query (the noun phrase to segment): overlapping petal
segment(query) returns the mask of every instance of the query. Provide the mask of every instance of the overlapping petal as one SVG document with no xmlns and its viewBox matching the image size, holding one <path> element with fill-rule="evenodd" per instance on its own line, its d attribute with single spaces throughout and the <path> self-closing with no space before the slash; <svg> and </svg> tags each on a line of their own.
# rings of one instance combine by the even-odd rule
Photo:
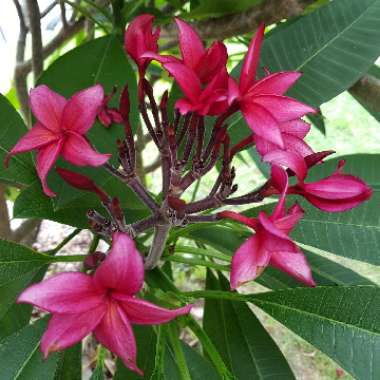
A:
<svg viewBox="0 0 380 380">
<path fill-rule="evenodd" d="M 226 67 L 228 57 L 227 53 L 227 49 L 225 45 L 221 41 L 216 41 L 206 50 L 203 56 L 198 63 L 195 68 L 195 70 L 202 83 L 209 83 L 214 77 L 221 70 Z"/>
<path fill-rule="evenodd" d="M 79 134 L 84 134 L 93 126 L 99 109 L 102 105 L 104 96 L 103 86 L 99 85 L 95 85 L 74 94 L 68 101 L 63 111 L 62 118 L 62 129 L 75 132 Z"/>
<path fill-rule="evenodd" d="M 273 115 L 269 112 L 263 107 L 255 103 L 245 101 L 241 103 L 241 110 L 246 121 L 248 125 L 252 130 L 257 135 L 283 149 L 284 144 L 278 122 L 276 120 Z"/>
<path fill-rule="evenodd" d="M 137 352 L 135 339 L 131 325 L 120 306 L 115 301 L 110 301 L 105 314 L 103 318 L 94 331 L 95 336 L 99 343 L 100 343 L 121 358 L 124 364 L 129 368 L 142 376 L 143 372 L 137 367 L 136 360 L 136 356 Z"/>
<path fill-rule="evenodd" d="M 185 95 L 192 103 L 196 103 L 199 99 L 201 92 L 201 85 L 200 81 L 198 77 L 192 69 L 181 63 L 174 63 L 170 63 L 164 64 L 165 69 L 173 76 L 178 84 Z"/>
<path fill-rule="evenodd" d="M 125 233 L 119 232 L 114 232 L 112 240 L 112 247 L 106 258 L 98 268 L 95 274 L 94 279 L 97 285 L 101 288 L 111 289 L 131 295 L 133 295 L 139 291 L 143 285 L 144 275 L 144 271 L 143 260 L 135 245 L 134 241 Z"/>
<path fill-rule="evenodd" d="M 273 150 L 268 153 L 263 157 L 263 161 L 280 166 L 286 167 L 292 170 L 296 175 L 298 179 L 302 182 L 305 178 L 307 174 L 307 167 L 305 162 L 302 156 L 292 151 L 282 150 L 276 149 L 278 150 Z"/>
<path fill-rule="evenodd" d="M 141 14 L 134 19 L 129 25 L 124 36 L 124 45 L 127 52 L 139 67 L 140 74 L 144 73 L 148 64 L 151 60 L 151 58 L 143 57 L 143 54 L 148 52 L 157 53 L 158 49 L 158 45 L 157 43 L 161 29 L 157 28 L 153 33 L 153 26 L 154 16 L 149 14 Z"/>
<path fill-rule="evenodd" d="M 62 96 L 48 88 L 46 85 L 40 85 L 30 91 L 30 103 L 33 114 L 34 114 L 39 122 L 48 129 L 57 134 L 61 129 L 61 122 L 63 111 L 67 102 L 67 100 Z"/>
<path fill-rule="evenodd" d="M 256 78 L 256 74 L 259 63 L 260 54 L 262 42 L 264 37 L 265 25 L 261 24 L 258 29 L 254 37 L 251 41 L 246 55 L 244 60 L 240 75 L 240 83 L 239 87 L 241 92 L 243 93 L 247 91 L 249 87 L 253 84 Z"/>
<path fill-rule="evenodd" d="M 59 136 L 43 126 L 41 123 L 37 122 L 17 143 L 8 154 L 4 161 L 4 165 L 8 166 L 9 159 L 14 155 L 25 152 L 40 148 L 53 142 L 58 140 Z"/>
<path fill-rule="evenodd" d="M 231 289 L 235 289 L 246 282 L 253 280 L 260 275 L 264 268 L 268 265 L 270 258 L 270 253 L 261 247 L 260 237 L 258 235 L 254 235 L 247 239 L 238 249 L 235 253 L 232 260 L 231 268 L 230 283 Z"/>
<path fill-rule="evenodd" d="M 36 159 L 36 167 L 38 175 L 41 181 L 42 187 L 45 194 L 50 197 L 54 197 L 56 195 L 49 187 L 47 183 L 47 177 L 48 173 L 53 166 L 56 161 L 57 161 L 58 157 L 61 152 L 63 143 L 62 144 L 62 140 L 58 140 L 47 145 L 43 147 L 38 151 Z"/>
<path fill-rule="evenodd" d="M 29 287 L 21 293 L 17 300 L 18 303 L 29 303 L 43 310 L 53 313 L 61 313 L 74 314 L 84 312 L 88 312 L 95 308 L 100 307 L 104 302 L 105 292 L 96 288 L 92 277 L 82 273 L 74 272 L 66 272 L 54 276 L 48 279 Z"/>
<path fill-rule="evenodd" d="M 299 281 L 304 283 L 308 286 L 314 287 L 316 284 L 312 277 L 311 269 L 304 255 L 301 251 L 298 250 L 294 252 L 282 252 L 284 251 L 275 252 L 271 257 L 270 261 L 270 265 L 288 274 L 293 277 Z"/>
<path fill-rule="evenodd" d="M 188 24 L 182 20 L 176 17 L 175 21 L 177 25 L 179 33 L 179 44 L 182 58 L 186 66 L 190 68 L 195 68 L 205 53 L 205 49 L 202 41 L 199 36 L 193 28 Z"/>
<path fill-rule="evenodd" d="M 317 113 L 316 109 L 297 100 L 285 96 L 275 95 L 265 95 L 261 94 L 254 97 L 253 99 L 254 103 L 260 105 L 273 115 L 274 118 L 280 123 L 284 123 L 301 117 L 309 113 Z"/>
<path fill-rule="evenodd" d="M 156 305 L 147 301 L 120 293 L 113 293 L 112 297 L 117 300 L 120 306 L 125 313 L 129 321 L 134 324 L 148 325 L 152 325 L 165 323 L 179 316 L 187 314 L 191 311 L 192 305 L 187 305 L 183 307 L 175 309 L 167 309 Z"/>
<path fill-rule="evenodd" d="M 299 79 L 302 74 L 299 72 L 292 72 L 279 72 L 271 74 L 256 82 L 249 90 L 249 96 L 264 94 L 284 95 L 289 88 Z"/>
<path fill-rule="evenodd" d="M 102 305 L 89 311 L 73 314 L 54 314 L 48 323 L 48 327 L 43 336 L 41 342 L 41 349 L 46 360 L 49 353 L 62 350 L 75 344 L 91 333 L 99 323 L 103 317 L 106 311 L 105 305 Z"/>
<path fill-rule="evenodd" d="M 95 151 L 91 146 L 85 137 L 75 133 L 68 133 L 63 145 L 62 152 L 63 157 L 68 161 L 73 164 L 79 166 L 99 166 L 103 165 L 110 159 L 111 155 L 109 154 L 102 154 Z"/>
</svg>

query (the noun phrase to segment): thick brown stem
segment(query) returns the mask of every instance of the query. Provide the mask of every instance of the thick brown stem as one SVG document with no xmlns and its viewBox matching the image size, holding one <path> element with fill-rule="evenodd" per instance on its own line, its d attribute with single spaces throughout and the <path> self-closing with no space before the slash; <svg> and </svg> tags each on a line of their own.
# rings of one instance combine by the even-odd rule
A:
<svg viewBox="0 0 380 380">
<path fill-rule="evenodd" d="M 375 112 L 380 113 L 380 80 L 372 76 L 367 74 L 365 75 L 358 81 L 349 89 L 350 94 L 352 95 L 361 102 L 367 105 L 371 111 Z"/>
<path fill-rule="evenodd" d="M 16 69 L 14 75 L 14 80 L 17 97 L 19 101 L 20 105 L 20 109 L 25 122 L 29 125 L 30 118 L 28 100 L 27 77 L 27 72 L 18 73 Z M 26 39 L 28 31 L 28 28 L 25 21 L 24 12 L 22 7 L 18 0 L 14 0 L 14 4 L 16 8 L 18 14 L 20 29 L 17 43 L 16 54 L 16 65 L 23 64 L 25 57 L 25 53 Z"/>
<path fill-rule="evenodd" d="M 268 24 L 276 23 L 282 20 L 297 16 L 301 13 L 306 6 L 314 2 L 314 0 L 268 0 L 261 3 L 261 4 L 241 13 L 221 17 L 214 19 L 210 19 L 193 23 L 192 25 L 198 32 L 202 39 L 223 39 L 233 37 L 255 31 L 261 22 Z M 171 42 L 177 40 L 177 32 L 175 25 L 171 24 L 161 29 L 161 37 Z"/>
<path fill-rule="evenodd" d="M 34 77 L 34 81 L 35 83 L 42 72 L 43 68 L 43 50 L 41 28 L 40 17 L 40 12 L 38 2 L 35 0 L 27 0 L 27 5 L 29 25 L 30 30 L 32 38 L 32 65 Z"/>
</svg>

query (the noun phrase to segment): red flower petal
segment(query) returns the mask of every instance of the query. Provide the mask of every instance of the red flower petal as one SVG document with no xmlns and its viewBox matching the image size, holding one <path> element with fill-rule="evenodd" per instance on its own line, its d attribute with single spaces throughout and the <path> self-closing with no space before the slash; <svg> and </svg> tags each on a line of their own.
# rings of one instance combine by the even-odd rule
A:
<svg viewBox="0 0 380 380">
<path fill-rule="evenodd" d="M 316 284 L 312 277 L 311 269 L 303 253 L 299 251 L 295 252 L 276 252 L 271 256 L 270 261 L 270 265 L 288 274 L 293 277 L 297 280 L 304 283 L 309 286 L 313 287 L 317 285 Z"/>
<path fill-rule="evenodd" d="M 104 303 L 104 291 L 101 291 L 94 286 L 92 277 L 82 273 L 74 272 L 66 272 L 54 276 L 48 279 L 29 287 L 23 291 L 17 299 L 17 303 L 28 303 L 46 311 L 53 313 L 62 313 L 73 314 L 88 311 L 100 306 Z"/>
<path fill-rule="evenodd" d="M 122 310 L 116 302 L 109 301 L 106 313 L 101 321 L 95 329 L 94 334 L 99 343 L 100 343 L 122 359 L 123 363 L 130 369 L 143 377 L 143 372 L 137 367 L 136 360 L 136 343 L 133 331 L 130 323 Z"/>
<path fill-rule="evenodd" d="M 256 78 L 256 73 L 259 63 L 261 47 L 264 36 L 265 26 L 264 24 L 261 24 L 258 29 L 255 35 L 252 39 L 249 46 L 248 51 L 245 57 L 241 71 L 240 76 L 240 83 L 239 87 L 241 92 L 245 93 L 248 89 L 254 82 Z"/>
<path fill-rule="evenodd" d="M 85 134 L 93 125 L 95 121 L 99 107 L 103 104 L 104 92 L 101 85 L 96 85 L 78 92 L 69 99 L 63 111 L 62 122 L 62 129 L 69 130 L 81 134 Z"/>
<path fill-rule="evenodd" d="M 272 114 L 275 119 L 280 123 L 288 122 L 288 121 L 299 118 L 309 113 L 315 113 L 318 111 L 316 109 L 310 106 L 288 97 L 277 95 L 259 95 L 252 98 L 253 102 L 263 107 Z"/>
<path fill-rule="evenodd" d="M 256 82 L 249 90 L 250 95 L 270 94 L 277 95 L 283 95 L 299 78 L 302 74 L 298 72 L 276 72 L 278 73 L 271 74 Z"/>
<path fill-rule="evenodd" d="M 73 133 L 69 133 L 63 145 L 62 154 L 65 159 L 71 163 L 78 166 L 100 166 L 106 163 L 110 158 L 112 154 L 102 154 L 95 151 L 88 142 L 85 138 L 80 135 Z"/>
<path fill-rule="evenodd" d="M 294 119 L 296 120 L 291 120 L 280 124 L 280 131 L 293 136 L 302 139 L 307 135 L 311 128 L 310 124 L 301 119 Z"/>
<path fill-rule="evenodd" d="M 175 18 L 179 33 L 179 44 L 182 58 L 186 66 L 193 69 L 195 68 L 205 52 L 205 49 L 203 45 L 202 41 L 199 36 L 193 28 L 188 24 L 179 18 Z"/>
<path fill-rule="evenodd" d="M 8 166 L 9 159 L 14 155 L 25 152 L 40 148 L 55 141 L 60 138 L 50 130 L 46 128 L 41 124 L 38 121 L 17 143 L 7 155 L 4 160 L 4 165 Z"/>
<path fill-rule="evenodd" d="M 49 353 L 65 349 L 75 344 L 91 333 L 99 323 L 105 314 L 106 309 L 105 305 L 101 305 L 101 306 L 91 310 L 91 312 L 85 312 L 77 314 L 54 314 L 49 322 L 48 327 L 43 336 L 41 342 L 41 350 L 43 353 L 45 360 L 49 354 Z"/>
<path fill-rule="evenodd" d="M 221 69 L 226 67 L 227 60 L 228 56 L 226 46 L 220 41 L 215 41 L 206 51 L 196 66 L 195 70 L 202 83 L 206 83 L 210 82 L 213 78 Z"/>
<path fill-rule="evenodd" d="M 279 127 L 279 125 L 274 116 L 263 107 L 255 103 L 251 103 L 247 101 L 243 101 L 241 104 L 241 110 L 246 121 L 248 125 L 253 131 L 256 134 L 272 143 L 281 148 L 285 148 Z"/>
<path fill-rule="evenodd" d="M 61 123 L 63 111 L 67 101 L 64 97 L 55 92 L 51 90 L 45 85 L 40 85 L 30 91 L 30 102 L 31 108 L 33 113 L 40 122 L 47 128 L 56 133 L 61 130 Z"/>
<path fill-rule="evenodd" d="M 270 259 L 270 253 L 266 250 L 261 248 L 260 236 L 256 234 L 246 240 L 235 253 L 232 260 L 230 280 L 231 289 L 235 289 L 246 282 L 253 280 L 260 275 L 264 268 L 267 266 Z"/>
<path fill-rule="evenodd" d="M 141 299 L 119 293 L 113 293 L 112 298 L 116 299 L 121 307 L 124 311 L 129 321 L 134 324 L 148 325 L 152 325 L 165 323 L 177 317 L 178 316 L 188 314 L 193 306 L 189 305 L 175 309 L 167 309 Z"/>
<path fill-rule="evenodd" d="M 307 174 L 307 167 L 305 162 L 302 156 L 297 153 L 290 151 L 281 150 L 277 149 L 278 150 L 273 150 L 268 153 L 263 157 L 263 161 L 280 166 L 286 167 L 292 170 L 296 175 L 300 182 L 304 180 Z"/>
<path fill-rule="evenodd" d="M 48 173 L 58 158 L 61 151 L 63 143 L 61 139 L 57 141 L 49 144 L 41 148 L 38 152 L 36 159 L 36 168 L 37 172 L 42 184 L 43 190 L 46 195 L 53 198 L 56 194 L 48 187 L 47 182 L 47 177 Z"/>
<path fill-rule="evenodd" d="M 151 60 L 150 58 L 143 58 L 143 54 L 147 52 L 157 53 L 158 49 L 158 45 L 157 43 L 161 29 L 157 28 L 153 33 L 153 24 L 154 16 L 149 14 L 141 14 L 134 19 L 129 25 L 125 33 L 124 40 L 124 45 L 126 50 L 131 57 L 138 65 L 140 73 L 143 73 Z"/>
<path fill-rule="evenodd" d="M 106 258 L 98 268 L 95 273 L 94 279 L 98 286 L 133 295 L 141 289 L 144 279 L 144 269 L 143 260 L 140 254 L 136 248 L 133 240 L 125 233 L 117 232 L 113 234 L 112 247 Z"/>
<path fill-rule="evenodd" d="M 199 78 L 193 70 L 181 63 L 167 63 L 163 65 L 166 70 L 173 76 L 178 84 L 185 95 L 192 103 L 196 104 L 201 94 L 201 84 Z"/>
</svg>

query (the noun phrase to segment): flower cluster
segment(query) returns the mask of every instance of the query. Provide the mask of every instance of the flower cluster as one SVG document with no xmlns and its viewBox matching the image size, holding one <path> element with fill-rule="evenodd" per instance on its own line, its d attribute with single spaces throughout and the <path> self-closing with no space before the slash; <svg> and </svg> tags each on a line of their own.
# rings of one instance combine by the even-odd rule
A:
<svg viewBox="0 0 380 380">
<path fill-rule="evenodd" d="M 226 66 L 228 57 L 225 45 L 219 41 L 206 48 L 197 33 L 184 21 L 176 18 L 179 36 L 180 58 L 159 53 L 158 42 L 160 30 L 153 27 L 154 17 L 145 13 L 132 21 L 125 34 L 125 50 L 138 66 L 138 94 L 139 112 L 160 155 L 162 172 L 162 204 L 158 202 L 142 184 L 136 173 L 135 143 L 129 119 L 130 105 L 128 87 L 122 90 L 118 108 L 110 108 L 108 104 L 115 91 L 106 97 L 100 84 L 81 91 L 68 100 L 44 86 L 39 86 L 30 93 L 31 106 L 37 122 L 7 155 L 5 163 L 15 154 L 37 150 L 36 166 L 45 194 L 51 197 L 55 193 L 47 186 L 47 176 L 60 154 L 70 163 L 77 166 L 100 166 L 122 181 L 134 191 L 153 213 L 149 218 L 127 225 L 118 197 L 111 197 L 89 178 L 59 167 L 56 172 L 71 186 L 95 193 L 108 213 L 108 217 L 89 209 L 88 217 L 92 231 L 112 241 L 112 247 L 106 256 L 97 252 L 86 261 L 86 266 L 94 274 L 64 273 L 30 287 L 20 295 L 19 302 L 27 302 L 54 314 L 41 343 L 44 354 L 68 347 L 94 330 L 97 340 L 119 356 L 129 368 L 141 374 L 136 364 L 136 347 L 130 323 L 145 324 L 163 323 L 190 311 L 190 305 L 174 310 L 164 309 L 135 297 L 142 287 L 145 269 L 152 269 L 157 265 L 164 250 L 166 237 L 172 227 L 180 227 L 190 223 L 208 222 L 228 218 L 243 224 L 255 231 L 238 249 L 232 259 L 230 283 L 232 289 L 256 278 L 269 264 L 309 286 L 315 285 L 307 259 L 288 235 L 303 216 L 304 210 L 296 203 L 287 209 L 286 200 L 289 194 L 301 196 L 317 208 L 329 212 L 339 212 L 353 208 L 371 197 L 371 189 L 359 178 L 343 173 L 344 162 L 340 162 L 336 171 L 326 178 L 313 182 L 307 182 L 308 170 L 321 163 L 332 151 L 314 152 L 304 139 L 311 127 L 302 117 L 317 110 L 284 94 L 302 75 L 298 72 L 267 72 L 259 78 L 259 56 L 264 34 L 264 25 L 260 26 L 250 44 L 237 81 L 228 72 Z M 271 165 L 271 176 L 263 186 L 238 197 L 230 197 L 237 189 L 232 161 L 237 152 L 254 146 L 264 162 Z M 118 142 L 118 168 L 108 162 L 110 155 L 96 152 L 85 136 L 97 117 L 107 129 L 114 123 L 124 125 L 125 139 Z M 169 115 L 168 91 L 156 102 L 152 84 L 147 80 L 151 61 L 157 61 L 176 82 L 184 95 L 176 101 L 174 115 Z M 198 179 L 210 172 L 217 162 L 221 163 L 218 177 L 206 198 L 186 203 L 182 198 L 183 193 Z M 233 211 L 208 212 L 225 205 L 241 205 L 259 202 L 270 196 L 280 196 L 271 216 L 262 210 L 254 219 Z M 228 119 L 240 111 L 252 133 L 236 145 L 231 144 Z M 135 247 L 133 236 L 154 227 L 154 237 L 145 263 Z"/>
</svg>

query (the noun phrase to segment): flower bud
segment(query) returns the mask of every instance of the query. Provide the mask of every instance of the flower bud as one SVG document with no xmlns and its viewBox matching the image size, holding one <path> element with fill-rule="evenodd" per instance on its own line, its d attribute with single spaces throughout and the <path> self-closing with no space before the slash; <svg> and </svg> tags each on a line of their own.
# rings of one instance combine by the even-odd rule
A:
<svg viewBox="0 0 380 380">
<path fill-rule="evenodd" d="M 60 168 L 55 168 L 60 177 L 66 182 L 73 187 L 83 190 L 89 191 L 95 193 L 103 203 L 108 201 L 108 195 L 94 183 L 91 179 L 86 176 L 76 173 L 66 169 Z"/>
</svg>

